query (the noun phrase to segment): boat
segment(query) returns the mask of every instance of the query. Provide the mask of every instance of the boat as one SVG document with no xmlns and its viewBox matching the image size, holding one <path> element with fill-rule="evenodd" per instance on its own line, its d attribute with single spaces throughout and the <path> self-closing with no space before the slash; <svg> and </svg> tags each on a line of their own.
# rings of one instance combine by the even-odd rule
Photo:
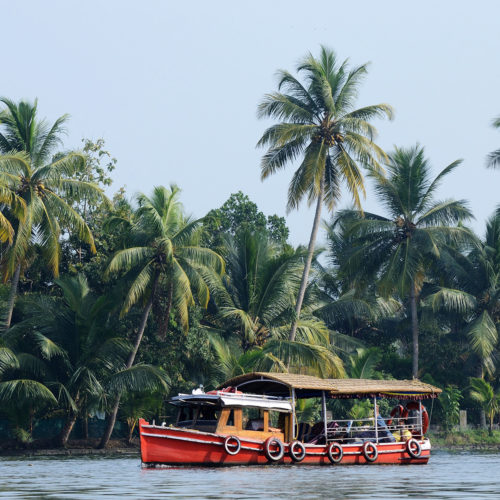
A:
<svg viewBox="0 0 500 500">
<path fill-rule="evenodd" d="M 206 466 L 284 464 L 334 465 L 355 464 L 425 464 L 430 460 L 431 444 L 426 434 L 429 424 L 429 414 L 422 401 L 434 399 L 441 393 L 441 389 L 417 380 L 325 379 L 299 374 L 255 372 L 234 377 L 215 390 L 206 392 L 201 387 L 193 390 L 191 394 L 180 394 L 169 401 L 177 408 L 176 420 L 173 424 L 139 421 L 142 467 L 154 467 L 162 465 L 187 465 Z M 336 419 L 328 407 L 336 407 L 330 400 L 352 399 L 370 399 L 373 414 L 365 419 Z M 321 407 L 321 420 L 313 424 L 298 422 L 297 402 L 304 398 L 316 398 Z M 387 418 L 381 418 L 378 407 L 391 405 L 395 403 Z"/>
</svg>

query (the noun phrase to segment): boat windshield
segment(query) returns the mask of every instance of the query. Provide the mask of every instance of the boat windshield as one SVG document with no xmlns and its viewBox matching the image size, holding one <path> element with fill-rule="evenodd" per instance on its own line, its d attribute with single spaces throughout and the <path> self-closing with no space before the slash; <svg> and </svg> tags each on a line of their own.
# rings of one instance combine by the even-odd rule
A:
<svg viewBox="0 0 500 500">
<path fill-rule="evenodd" d="M 187 404 L 179 407 L 176 425 L 177 427 L 201 430 L 209 432 L 213 432 L 215 431 L 220 414 L 220 408 L 212 406 L 206 406 L 200 405 L 196 406 Z"/>
</svg>

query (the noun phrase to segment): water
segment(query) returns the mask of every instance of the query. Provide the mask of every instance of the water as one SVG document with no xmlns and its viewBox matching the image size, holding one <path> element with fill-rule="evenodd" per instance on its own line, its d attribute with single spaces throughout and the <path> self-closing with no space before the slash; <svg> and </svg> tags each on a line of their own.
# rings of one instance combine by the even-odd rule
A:
<svg viewBox="0 0 500 500">
<path fill-rule="evenodd" d="M 452 453 L 435 451 L 428 465 L 420 466 L 270 466 L 250 467 L 141 469 L 139 458 L 72 457 L 64 458 L 57 457 L 16 459 L 0 459 L 0 498 L 87 499 L 118 498 L 125 497 L 129 499 L 176 498 L 218 499 L 277 498 L 393 499 L 410 498 L 440 499 L 461 498 L 500 498 L 500 454 L 481 452 L 462 452 Z"/>
</svg>

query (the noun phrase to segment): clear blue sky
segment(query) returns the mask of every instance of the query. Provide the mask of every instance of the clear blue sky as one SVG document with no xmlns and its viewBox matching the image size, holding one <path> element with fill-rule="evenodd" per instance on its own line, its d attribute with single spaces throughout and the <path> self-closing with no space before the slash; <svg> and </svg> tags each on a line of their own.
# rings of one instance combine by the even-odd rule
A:
<svg viewBox="0 0 500 500">
<path fill-rule="evenodd" d="M 356 64 L 371 61 L 370 72 L 360 94 L 359 105 L 387 102 L 396 108 L 396 119 L 390 123 L 379 122 L 379 144 L 389 151 L 393 145 L 406 146 L 419 142 L 424 145 L 436 172 L 458 157 L 465 162 L 446 182 L 437 197 L 468 199 L 477 219 L 472 226 L 482 234 L 485 219 L 500 202 L 500 172 L 485 169 L 485 154 L 500 147 L 500 134 L 489 125 L 500 112 L 500 37 L 499 33 L 500 3 L 493 1 L 350 2 L 277 0 L 244 2 L 230 1 L 55 1 L 1 0 L 3 69 L 0 81 L 0 94 L 14 99 L 39 97 L 40 114 L 52 120 L 65 113 L 71 113 L 66 148 L 80 147 L 81 139 L 103 137 L 118 162 L 113 190 L 125 185 L 130 195 L 138 191 L 149 192 L 153 185 L 176 183 L 183 189 L 182 200 L 188 212 L 200 216 L 223 203 L 231 193 L 242 189 L 267 214 L 285 215 L 286 192 L 293 168 L 261 183 L 259 163 L 262 152 L 254 147 L 267 124 L 256 119 L 256 106 L 265 93 L 276 89 L 275 72 L 278 68 L 292 69 L 307 52 L 317 53 L 322 43 Z M 293 244 L 307 242 L 313 214 L 305 205 L 287 217 Z M 378 210 L 371 191 L 367 191 L 366 210 Z M 346 194 L 340 206 L 350 203 Z"/>
</svg>

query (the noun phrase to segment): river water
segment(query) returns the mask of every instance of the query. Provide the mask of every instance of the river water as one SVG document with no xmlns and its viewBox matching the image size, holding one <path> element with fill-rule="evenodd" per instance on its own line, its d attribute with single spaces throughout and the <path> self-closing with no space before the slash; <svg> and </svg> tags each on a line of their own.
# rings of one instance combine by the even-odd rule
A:
<svg viewBox="0 0 500 500">
<path fill-rule="evenodd" d="M 56 457 L 0 458 L 0 498 L 86 499 L 119 498 L 135 499 L 174 498 L 218 499 L 277 498 L 393 499 L 410 498 L 441 499 L 458 498 L 500 498 L 500 454 L 483 452 L 445 452 L 435 451 L 428 465 L 393 466 L 389 465 L 351 466 L 277 466 L 209 468 L 179 468 L 141 469 L 139 458 L 109 457 Z"/>
</svg>

